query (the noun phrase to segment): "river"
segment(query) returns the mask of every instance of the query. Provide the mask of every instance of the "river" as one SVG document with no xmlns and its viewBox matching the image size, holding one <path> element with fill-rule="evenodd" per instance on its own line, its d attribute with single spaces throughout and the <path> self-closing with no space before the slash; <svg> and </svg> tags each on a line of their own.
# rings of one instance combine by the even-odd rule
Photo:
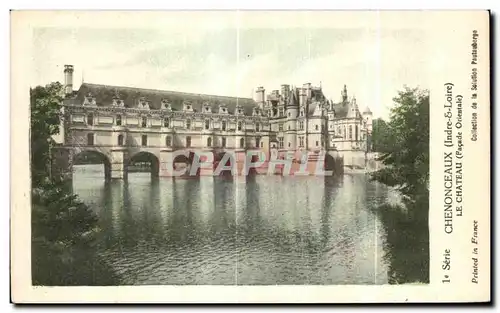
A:
<svg viewBox="0 0 500 313">
<path fill-rule="evenodd" d="M 339 178 L 262 176 L 247 178 L 239 177 L 234 179 L 207 177 L 196 179 L 151 178 L 148 173 L 130 173 L 128 181 L 115 180 L 105 184 L 102 165 L 74 166 L 73 191 L 97 213 L 102 231 L 98 243 L 98 256 L 114 270 L 123 285 L 160 284 L 263 285 L 300 284 L 388 284 L 393 270 L 388 258 L 386 230 L 374 208 L 388 201 L 397 201 L 397 195 L 382 184 L 369 181 L 364 174 L 345 175 Z"/>
</svg>

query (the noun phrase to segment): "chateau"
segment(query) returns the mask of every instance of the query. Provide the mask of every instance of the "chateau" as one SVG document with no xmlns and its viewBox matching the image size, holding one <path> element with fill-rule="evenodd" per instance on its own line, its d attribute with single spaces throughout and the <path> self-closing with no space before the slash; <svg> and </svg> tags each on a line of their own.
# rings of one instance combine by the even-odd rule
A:
<svg viewBox="0 0 500 313">
<path fill-rule="evenodd" d="M 148 153 L 154 155 L 158 161 L 158 174 L 162 176 L 162 164 L 176 161 L 169 159 L 168 153 L 180 149 L 190 149 L 194 151 L 237 152 L 256 149 L 264 152 L 268 158 L 273 151 L 280 155 L 306 151 L 317 153 L 322 151 L 335 158 L 344 160 L 342 165 L 364 167 L 366 153 L 369 149 L 367 142 L 372 130 L 372 114 L 367 107 L 361 114 L 355 97 L 349 97 L 345 84 L 341 92 L 340 101 L 336 102 L 326 97 L 321 88 L 307 83 L 300 87 L 293 87 L 285 84 L 280 86 L 280 90 L 273 90 L 269 93 L 262 87 L 257 88 L 253 99 L 102 85 L 83 83 L 78 90 L 73 90 L 73 65 L 65 65 L 65 98 L 63 102 L 63 120 L 61 130 L 61 147 L 67 150 L 59 150 L 58 159 L 70 158 L 69 163 L 76 154 L 88 150 L 103 154 L 104 164 L 108 164 L 110 177 L 124 177 L 126 173 L 126 163 L 138 153 Z"/>
</svg>

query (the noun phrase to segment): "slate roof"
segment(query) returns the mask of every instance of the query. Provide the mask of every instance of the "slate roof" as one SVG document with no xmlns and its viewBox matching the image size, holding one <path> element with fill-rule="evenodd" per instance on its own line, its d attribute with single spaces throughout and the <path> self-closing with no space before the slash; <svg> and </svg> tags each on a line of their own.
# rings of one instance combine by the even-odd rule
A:
<svg viewBox="0 0 500 313">
<path fill-rule="evenodd" d="M 169 101 L 173 110 L 178 111 L 182 110 L 183 102 L 188 101 L 192 103 L 194 111 L 201 112 L 203 104 L 206 102 L 210 104 L 212 108 L 212 112 L 218 112 L 218 105 L 225 104 L 230 114 L 234 113 L 236 105 L 239 104 L 247 115 L 251 115 L 256 103 L 253 99 L 245 98 L 210 95 L 191 93 L 138 88 L 118 86 L 103 85 L 99 84 L 83 83 L 76 93 L 76 99 L 83 103 L 86 96 L 90 93 L 95 97 L 97 106 L 111 106 L 115 94 L 119 95 L 120 99 L 124 100 L 125 107 L 132 108 L 137 107 L 141 97 L 145 97 L 149 101 L 150 109 L 160 109 L 162 98 Z"/>
</svg>

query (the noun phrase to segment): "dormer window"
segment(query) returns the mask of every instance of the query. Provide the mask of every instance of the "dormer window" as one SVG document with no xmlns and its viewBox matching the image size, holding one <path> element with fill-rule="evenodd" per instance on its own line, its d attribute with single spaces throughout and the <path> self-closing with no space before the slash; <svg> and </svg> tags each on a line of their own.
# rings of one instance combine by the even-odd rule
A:
<svg viewBox="0 0 500 313">
<path fill-rule="evenodd" d="M 222 112 L 225 113 L 226 113 L 226 108 L 222 108 Z"/>
<path fill-rule="evenodd" d="M 164 123 L 164 127 L 169 128 L 170 126 L 170 119 L 168 118 L 164 118 L 163 125 Z"/>
<path fill-rule="evenodd" d="M 239 114 L 242 114 L 242 110 L 240 108 L 238 111 Z"/>
<path fill-rule="evenodd" d="M 115 121 L 117 126 L 121 126 L 122 124 L 122 117 L 121 115 L 117 115 Z"/>
<path fill-rule="evenodd" d="M 169 102 L 167 101 L 169 100 L 163 99 L 161 101 L 161 109 L 164 110 L 171 110 L 171 106 Z"/>
<path fill-rule="evenodd" d="M 206 108 L 205 106 L 205 111 L 209 112 L 210 110 L 211 109 L 207 106 Z"/>
<path fill-rule="evenodd" d="M 188 105 L 186 106 L 187 110 L 190 110 L 192 108 L 190 107 L 192 106 Z"/>
</svg>

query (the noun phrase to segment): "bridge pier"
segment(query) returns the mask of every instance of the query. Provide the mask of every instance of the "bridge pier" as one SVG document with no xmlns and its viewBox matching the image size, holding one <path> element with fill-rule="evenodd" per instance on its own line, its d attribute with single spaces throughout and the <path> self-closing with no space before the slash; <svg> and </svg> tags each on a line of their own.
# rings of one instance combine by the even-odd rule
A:
<svg viewBox="0 0 500 313">
<path fill-rule="evenodd" d="M 128 177 L 127 162 L 128 164 L 128 152 L 126 148 L 117 148 L 111 150 L 111 165 L 108 171 L 105 164 L 105 174 L 106 178 L 109 177 L 112 179 L 127 179 Z"/>
</svg>

